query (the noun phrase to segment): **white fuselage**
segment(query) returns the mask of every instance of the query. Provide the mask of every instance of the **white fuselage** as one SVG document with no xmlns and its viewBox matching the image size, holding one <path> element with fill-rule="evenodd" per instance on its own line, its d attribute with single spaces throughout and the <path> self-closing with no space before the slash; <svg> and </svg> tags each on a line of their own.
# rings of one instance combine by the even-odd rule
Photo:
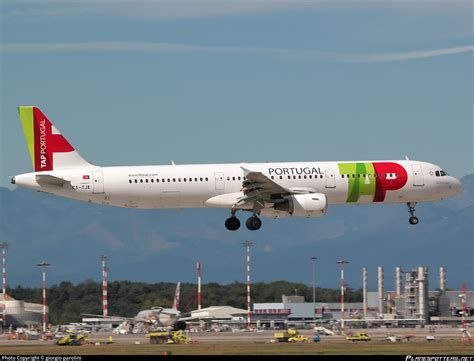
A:
<svg viewBox="0 0 474 361">
<path fill-rule="evenodd" d="M 462 191 L 463 187 L 457 179 L 448 175 L 439 176 L 441 168 L 430 163 L 407 160 L 397 161 L 383 161 L 379 164 L 395 164 L 406 171 L 406 181 L 401 188 L 386 191 L 381 199 L 374 201 L 374 195 L 358 189 L 375 182 L 375 176 L 387 184 L 396 183 L 400 178 L 400 172 L 381 174 L 369 170 L 348 172 L 341 170 L 341 163 L 350 168 L 354 164 L 370 164 L 374 161 L 262 163 L 179 165 L 139 166 L 65 168 L 47 172 L 28 173 L 16 176 L 11 180 L 17 185 L 74 199 L 101 204 L 121 207 L 155 209 L 166 208 L 230 208 L 237 198 L 243 195 L 242 188 L 245 175 L 243 167 L 254 172 L 260 172 L 274 182 L 288 189 L 301 189 L 325 194 L 328 205 L 337 204 L 401 203 L 441 200 L 454 196 Z M 63 179 L 66 183 L 60 186 L 39 181 L 37 176 L 44 174 Z M 356 182 L 358 188 L 354 190 L 350 182 Z"/>
</svg>

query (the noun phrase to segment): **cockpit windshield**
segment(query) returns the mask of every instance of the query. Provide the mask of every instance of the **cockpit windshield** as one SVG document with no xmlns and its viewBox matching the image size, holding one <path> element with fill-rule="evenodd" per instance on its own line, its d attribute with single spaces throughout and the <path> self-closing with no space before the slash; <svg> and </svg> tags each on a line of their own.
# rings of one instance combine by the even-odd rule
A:
<svg viewBox="0 0 474 361">
<path fill-rule="evenodd" d="M 442 170 L 438 171 L 436 171 L 435 174 L 437 177 L 442 176 L 446 176 L 448 175 L 447 172 L 446 172 Z"/>
</svg>

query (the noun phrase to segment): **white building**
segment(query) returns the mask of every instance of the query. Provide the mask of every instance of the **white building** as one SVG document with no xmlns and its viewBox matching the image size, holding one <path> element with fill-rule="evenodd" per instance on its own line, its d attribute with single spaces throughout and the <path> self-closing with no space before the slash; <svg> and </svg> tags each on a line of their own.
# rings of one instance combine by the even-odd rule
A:
<svg viewBox="0 0 474 361">
<path fill-rule="evenodd" d="M 6 304 L 6 326 L 21 327 L 29 327 L 33 325 L 38 325 L 42 324 L 42 304 L 30 303 L 21 300 L 17 300 L 8 295 L 7 294 L 5 298 Z M 4 300 L 3 299 L 3 294 L 0 294 L 0 313 L 1 315 Z M 48 313 L 48 307 L 46 307 L 46 313 Z"/>
</svg>

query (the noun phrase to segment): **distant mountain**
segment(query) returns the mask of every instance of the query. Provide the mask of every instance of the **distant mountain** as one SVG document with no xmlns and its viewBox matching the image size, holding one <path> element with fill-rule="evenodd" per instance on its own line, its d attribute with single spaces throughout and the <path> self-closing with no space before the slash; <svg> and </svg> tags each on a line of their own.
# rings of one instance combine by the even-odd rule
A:
<svg viewBox="0 0 474 361">
<path fill-rule="evenodd" d="M 252 252 L 252 281 L 285 280 L 312 284 L 311 256 L 318 257 L 316 269 L 316 284 L 323 287 L 339 287 L 339 270 L 335 262 L 343 257 L 349 261 L 346 274 L 347 284 L 354 289 L 362 286 L 361 267 L 369 266 L 369 287 L 376 288 L 376 266 L 385 266 L 385 282 L 387 289 L 392 287 L 395 266 L 401 266 L 404 271 L 424 264 L 429 267 L 431 288 L 436 288 L 438 281 L 438 270 L 441 265 L 447 268 L 448 287 L 458 288 L 463 281 L 474 288 L 474 257 L 473 234 L 474 206 L 474 174 L 461 178 L 466 190 L 455 199 L 417 205 L 417 214 L 421 222 L 416 226 L 409 225 L 406 205 L 342 206 L 329 207 L 327 215 L 320 219 L 285 218 L 280 220 L 265 219 L 261 231 L 251 232 L 243 228 L 236 232 L 225 231 L 224 222 L 229 212 L 225 210 L 141 210 L 107 207 L 74 201 L 18 188 L 11 190 L 0 187 L 0 241 L 9 241 L 8 260 L 8 283 L 12 285 L 37 286 L 41 280 L 36 265 L 41 260 L 48 260 L 52 265 L 48 273 L 48 284 L 64 280 L 78 282 L 89 278 L 100 279 L 100 254 L 109 255 L 110 278 L 116 280 L 130 280 L 150 282 L 170 281 L 195 282 L 195 264 L 199 259 L 203 264 L 203 282 L 221 282 L 245 281 L 245 250 L 242 244 L 246 239 L 255 243 Z"/>
</svg>

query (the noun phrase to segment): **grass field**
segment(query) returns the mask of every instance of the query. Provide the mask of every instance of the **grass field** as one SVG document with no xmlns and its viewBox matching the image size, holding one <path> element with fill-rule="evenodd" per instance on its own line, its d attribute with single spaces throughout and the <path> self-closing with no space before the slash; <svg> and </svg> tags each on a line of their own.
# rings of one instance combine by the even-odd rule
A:
<svg viewBox="0 0 474 361">
<path fill-rule="evenodd" d="M 365 355 L 391 355 L 430 355 L 434 356 L 449 355 L 474 355 L 474 343 L 470 345 L 462 345 L 460 341 L 444 340 L 433 342 L 406 342 L 398 343 L 376 342 L 361 343 L 339 342 L 330 342 L 295 344 L 281 343 L 273 344 L 265 342 L 253 342 L 205 343 L 182 345 L 123 344 L 70 346 L 42 345 L 0 345 L 0 355 L 88 355 L 92 354 L 99 355 L 161 355 L 165 354 L 182 355 L 273 355 L 281 354 L 292 355 L 348 355 L 352 354 Z"/>
</svg>

